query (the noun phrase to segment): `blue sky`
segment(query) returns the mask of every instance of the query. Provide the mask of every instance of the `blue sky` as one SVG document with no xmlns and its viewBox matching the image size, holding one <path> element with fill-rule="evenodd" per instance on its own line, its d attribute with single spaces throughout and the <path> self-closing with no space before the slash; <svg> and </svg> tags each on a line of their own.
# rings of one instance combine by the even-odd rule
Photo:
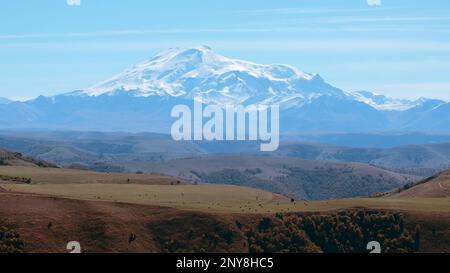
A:
<svg viewBox="0 0 450 273">
<path fill-rule="evenodd" d="M 291 64 L 306 72 L 318 73 L 330 83 L 347 91 L 368 90 L 392 96 L 405 98 L 430 97 L 450 100 L 450 0 L 423 1 L 403 0 L 381 0 L 380 5 L 369 5 L 366 0 L 266 0 L 169 0 L 161 1 L 135 0 L 81 0 L 81 5 L 69 5 L 67 1 L 75 3 L 79 0 L 15 0 L 3 2 L 0 11 L 0 97 L 19 99 L 31 98 L 40 95 L 52 95 L 84 88 L 106 79 L 134 64 L 150 58 L 155 54 L 170 47 L 186 47 L 209 45 L 217 52 L 229 57 L 244 59 L 266 64 L 275 63 Z M 375 4 L 380 0 L 367 0 Z"/>
</svg>

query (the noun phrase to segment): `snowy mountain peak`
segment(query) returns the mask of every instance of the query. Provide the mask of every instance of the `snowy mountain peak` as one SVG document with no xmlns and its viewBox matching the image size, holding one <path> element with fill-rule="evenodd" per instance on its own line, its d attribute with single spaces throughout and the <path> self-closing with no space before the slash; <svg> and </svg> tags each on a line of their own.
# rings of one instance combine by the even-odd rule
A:
<svg viewBox="0 0 450 273">
<path fill-rule="evenodd" d="M 369 105 L 378 110 L 387 111 L 403 111 L 428 103 L 431 99 L 422 98 L 415 100 L 400 99 L 388 97 L 387 96 L 368 91 L 358 91 L 351 94 L 355 99 L 359 101 Z"/>
<path fill-rule="evenodd" d="M 236 59 L 229 58 L 216 53 L 209 46 L 201 46 L 187 49 L 171 48 L 156 55 L 152 58 L 128 69 L 110 79 L 83 90 L 64 94 L 68 96 L 88 96 L 95 97 L 103 95 L 111 96 L 124 93 L 136 97 L 159 97 L 170 98 L 174 97 L 189 100 L 201 98 L 204 103 L 215 104 L 223 106 L 230 105 L 278 104 L 285 108 L 297 108 L 308 104 L 320 98 L 332 97 L 338 100 L 348 100 L 363 103 L 381 111 L 403 111 L 420 106 L 429 106 L 439 105 L 444 102 L 421 99 L 414 101 L 410 100 L 393 98 L 367 91 L 360 91 L 352 93 L 345 92 L 328 84 L 320 75 L 305 73 L 292 66 L 279 64 L 267 65 Z"/>
<path fill-rule="evenodd" d="M 108 80 L 86 89 L 49 97 L 42 96 L 22 103 L 11 103 L 3 105 L 0 98 L 0 126 L 7 128 L 35 128 L 107 131 L 144 131 L 164 133 L 169 132 L 173 122 L 170 113 L 174 105 L 201 98 L 204 103 L 223 106 L 230 105 L 240 105 L 251 106 L 259 104 L 271 105 L 278 104 L 283 110 L 280 114 L 280 131 L 292 134 L 310 132 L 374 132 L 398 130 L 427 131 L 450 131 L 450 123 L 447 118 L 450 112 L 450 104 L 442 101 L 421 98 L 417 100 L 396 99 L 366 91 L 347 93 L 327 83 L 320 75 L 304 73 L 289 65 L 265 65 L 225 57 L 216 53 L 208 46 L 187 49 L 171 48 L 148 60 L 136 65 Z"/>
<path fill-rule="evenodd" d="M 207 102 L 214 102 L 220 104 L 274 103 L 282 100 L 286 100 L 310 97 L 312 93 L 322 92 L 326 95 L 343 95 L 341 91 L 326 84 L 320 76 L 303 72 L 289 65 L 264 65 L 241 60 L 228 58 L 216 53 L 208 46 L 202 46 L 188 49 L 171 48 L 123 72 L 108 80 L 83 90 L 83 94 L 91 96 L 112 95 L 118 92 L 129 92 L 136 96 L 165 96 L 191 98 L 200 96 Z"/>
</svg>

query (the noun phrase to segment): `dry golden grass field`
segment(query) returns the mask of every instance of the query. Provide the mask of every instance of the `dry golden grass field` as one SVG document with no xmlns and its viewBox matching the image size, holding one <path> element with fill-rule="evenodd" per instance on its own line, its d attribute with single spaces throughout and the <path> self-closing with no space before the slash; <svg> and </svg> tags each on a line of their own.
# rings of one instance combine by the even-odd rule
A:
<svg viewBox="0 0 450 273">
<path fill-rule="evenodd" d="M 54 168 L 44 168 L 24 166 L 0 166 L 0 175 L 3 175 L 13 177 L 22 177 L 31 178 L 32 184 L 95 184 L 99 183 L 118 184 L 137 184 L 164 185 L 177 184 L 178 180 L 181 184 L 185 184 L 184 182 L 172 177 L 165 176 L 138 174 L 112 173 L 103 173 L 88 171 L 70 169 Z"/>
<path fill-rule="evenodd" d="M 263 213 L 290 212 L 314 212 L 345 209 L 350 208 L 366 208 L 421 212 L 441 212 L 450 213 L 450 198 L 358 198 L 308 202 L 304 201 L 291 202 L 288 198 L 255 189 L 224 185 L 182 185 L 178 186 L 156 185 L 146 185 L 88 184 L 36 185 L 9 184 L 0 186 L 10 192 L 46 195 L 57 197 L 81 200 L 113 202 L 146 205 L 171 207 L 177 209 L 219 213 Z"/>
<path fill-rule="evenodd" d="M 82 200 L 126 203 L 133 204 L 171 207 L 177 209 L 219 213 L 251 213 L 304 212 L 325 211 L 352 208 L 370 208 L 422 212 L 441 212 L 450 213 L 450 197 L 440 197 L 436 198 L 416 196 L 412 198 L 404 194 L 399 196 L 380 198 L 358 198 L 308 202 L 299 200 L 292 202 L 286 197 L 257 189 L 227 185 L 191 184 L 177 184 L 177 180 L 171 177 L 130 174 L 108 174 L 75 170 L 26 167 L 0 167 L 0 174 L 11 176 L 24 176 L 32 179 L 32 184 L 21 184 L 7 183 L 0 186 L 8 192 L 35 194 Z"/>
<path fill-rule="evenodd" d="M 401 212 L 405 215 L 407 224 L 411 230 L 418 224 L 422 227 L 423 242 L 420 252 L 450 252 L 450 197 L 440 194 L 449 183 L 445 176 L 441 176 L 427 184 L 423 184 L 409 189 L 401 194 L 380 198 L 358 198 L 310 202 L 301 200 L 292 200 L 286 197 L 257 189 L 227 185 L 189 184 L 170 177 L 132 174 L 109 174 L 75 170 L 28 167 L 0 166 L 0 221 L 14 226 L 26 243 L 26 252 L 66 252 L 65 245 L 68 241 L 75 240 L 81 241 L 86 252 L 153 252 L 168 251 L 158 242 L 162 231 L 169 237 L 176 236 L 181 241 L 186 240 L 186 230 L 193 230 L 200 237 L 218 226 L 225 230 L 235 226 L 236 221 L 243 223 L 253 223 L 262 217 L 272 217 L 277 213 L 298 213 L 302 214 L 319 213 L 325 214 L 348 209 L 369 209 Z M 214 248 L 207 250 L 214 252 L 245 252 L 244 239 L 239 236 L 232 245 L 219 244 Z M 1 176 L 31 178 L 30 184 L 20 182 L 2 181 Z M 127 243 L 129 234 L 136 234 L 140 240 L 133 244 Z M 194 246 L 201 243 L 193 241 Z M 52 222 L 52 228 L 47 227 Z"/>
<path fill-rule="evenodd" d="M 204 211 L 207 212 L 241 212 L 260 213 L 275 212 L 277 207 L 276 204 L 280 204 L 280 208 L 289 206 L 289 199 L 281 196 L 255 189 L 234 186 L 222 185 L 143 185 L 132 184 L 130 185 L 112 184 L 69 184 L 35 185 L 9 184 L 0 186 L 9 192 L 37 194 L 81 200 L 98 201 L 103 201 L 169 207 L 180 209 Z"/>
</svg>

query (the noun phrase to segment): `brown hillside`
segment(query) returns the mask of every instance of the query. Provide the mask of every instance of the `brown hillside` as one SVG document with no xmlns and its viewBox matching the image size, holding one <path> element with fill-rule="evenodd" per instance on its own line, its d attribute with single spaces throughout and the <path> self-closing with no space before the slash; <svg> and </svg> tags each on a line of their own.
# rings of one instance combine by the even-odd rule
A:
<svg viewBox="0 0 450 273">
<path fill-rule="evenodd" d="M 42 160 L 34 159 L 34 158 L 22 155 L 21 153 L 13 152 L 6 150 L 0 149 L 0 166 L 31 166 L 36 167 L 53 168 L 57 168 L 57 166 L 51 163 Z"/>
<path fill-rule="evenodd" d="M 167 239 L 163 233 L 155 233 L 153 229 L 169 230 L 172 237 L 187 243 L 181 249 L 188 252 L 200 252 L 203 247 L 212 252 L 245 252 L 244 240 L 239 234 L 233 222 L 225 217 L 217 217 L 207 214 L 191 212 L 182 212 L 175 209 L 117 203 L 83 201 L 19 194 L 0 193 L 0 226 L 4 224 L 13 227 L 25 244 L 24 252 L 40 252 L 61 253 L 68 252 L 65 247 L 69 241 L 79 241 L 83 252 L 163 252 L 168 251 L 165 244 Z M 229 232 L 234 233 L 233 242 L 227 242 L 220 237 L 214 245 L 208 245 L 208 241 L 201 239 L 204 234 L 212 236 L 219 231 L 224 233 Z M 135 240 L 129 243 L 130 235 L 135 235 Z M 173 223 L 182 223 L 174 226 Z M 188 237 L 190 229 L 192 234 Z"/>
<path fill-rule="evenodd" d="M 418 183 L 411 187 L 408 187 L 401 189 L 395 193 L 392 194 L 393 197 L 412 197 L 435 198 L 443 198 L 450 197 L 450 170 L 448 170 L 428 179 Z"/>
<path fill-rule="evenodd" d="M 337 214 L 340 220 L 335 219 L 336 212 L 326 212 L 319 214 L 298 214 L 279 218 L 272 215 L 232 214 L 217 214 L 185 211 L 169 208 L 131 204 L 85 201 L 33 195 L 0 192 L 0 226 L 17 234 L 23 242 L 22 252 L 33 252 L 46 253 L 67 252 L 66 246 L 69 241 L 79 241 L 83 252 L 230 252 L 266 251 L 271 252 L 299 251 L 314 252 L 328 251 L 322 243 L 322 236 L 338 239 L 340 243 L 348 244 L 347 239 L 340 240 L 350 234 L 356 234 L 351 231 L 352 224 L 362 222 L 351 218 L 360 213 L 371 215 L 367 220 L 384 221 L 385 226 L 381 231 L 371 230 L 365 238 L 358 239 L 348 248 L 340 249 L 339 252 L 347 252 L 356 247 L 364 252 L 365 243 L 372 239 L 371 232 L 388 235 L 396 224 L 387 219 L 401 220 L 398 213 L 386 213 L 367 210 L 359 212 L 349 211 Z M 406 213 L 405 226 L 411 232 L 419 223 L 421 227 L 421 237 L 420 252 L 449 252 L 448 234 L 450 219 L 448 213 Z M 314 233 L 315 229 L 311 230 L 304 226 L 304 231 L 287 225 L 306 223 L 316 220 L 320 222 L 328 219 L 332 225 L 349 220 L 354 222 L 344 225 L 350 229 L 341 233 Z M 286 243 L 287 239 L 292 249 L 285 249 Z M 393 236 L 404 241 L 406 236 Z M 390 251 L 403 251 L 396 247 Z M 318 249 L 314 244 L 320 245 L 322 249 Z M 412 242 L 410 237 L 405 243 Z M 329 252 L 337 251 L 329 248 Z M 292 239 L 297 243 L 292 245 Z"/>
</svg>

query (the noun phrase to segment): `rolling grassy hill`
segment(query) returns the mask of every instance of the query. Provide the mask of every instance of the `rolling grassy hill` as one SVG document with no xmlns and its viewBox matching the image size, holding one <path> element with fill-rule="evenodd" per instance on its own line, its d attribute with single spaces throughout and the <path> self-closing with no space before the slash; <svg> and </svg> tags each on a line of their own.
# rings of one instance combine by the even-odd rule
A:
<svg viewBox="0 0 450 273">
<path fill-rule="evenodd" d="M 257 251 L 271 241 L 273 246 L 263 251 L 281 251 L 282 241 L 276 243 L 278 236 L 302 236 L 302 240 L 290 241 L 288 251 L 299 252 L 338 251 L 330 245 L 326 245 L 300 223 L 289 229 L 284 228 L 287 223 L 292 224 L 291 217 L 297 221 L 308 221 L 323 217 L 332 224 L 336 217 L 343 217 L 340 221 L 346 221 L 345 229 L 335 233 L 326 233 L 328 237 L 347 238 L 352 234 L 352 227 L 361 221 L 351 218 L 357 215 L 379 215 L 377 225 L 369 225 L 366 237 L 357 238 L 353 241 L 334 241 L 347 246 L 339 252 L 361 249 L 369 241 L 387 237 L 397 224 L 388 220 L 403 217 L 402 226 L 412 232 L 419 223 L 421 230 L 421 244 L 418 250 L 422 252 L 449 252 L 450 208 L 448 198 L 409 198 L 397 197 L 348 199 L 307 202 L 291 202 L 287 199 L 270 193 L 242 187 L 217 185 L 158 185 L 99 183 L 85 181 L 81 184 L 47 183 L 26 185 L 22 184 L 0 184 L 0 227 L 9 227 L 23 240 L 25 252 L 66 252 L 66 243 L 73 240 L 81 241 L 83 252 L 250 252 Z M 395 241 L 397 246 L 388 251 L 397 252 L 406 251 L 400 241 Z M 412 241 L 408 239 L 409 251 L 417 251 L 412 246 Z M 266 237 L 272 231 L 278 235 Z M 299 230 L 291 234 L 292 228 Z M 104 180 L 110 179 L 106 174 Z M 376 220 L 370 216 L 371 222 Z"/>
<path fill-rule="evenodd" d="M 439 174 L 419 182 L 411 184 L 390 193 L 390 196 L 402 198 L 450 198 L 450 171 L 448 170 Z"/>
<path fill-rule="evenodd" d="M 129 173 L 103 173 L 74 169 L 39 167 L 32 159 L 6 152 L 4 158 L 9 160 L 7 166 L 0 166 L 0 233 L 6 232 L 14 238 L 0 241 L 0 251 L 11 249 L 11 241 L 16 246 L 13 250 L 28 252 L 66 252 L 66 243 L 73 240 L 80 241 L 84 252 L 333 252 L 364 251 L 366 243 L 375 239 L 383 242 L 384 252 L 450 252 L 450 210 L 448 190 L 449 171 L 391 196 L 324 200 L 318 201 L 292 200 L 284 196 L 256 189 L 254 184 L 249 187 L 218 184 L 216 179 L 241 178 L 247 184 L 271 178 L 275 185 L 288 187 L 301 180 L 303 189 L 308 189 L 308 182 L 334 193 L 338 190 L 354 190 L 355 186 L 365 188 L 382 185 L 385 181 L 398 182 L 402 189 L 409 177 L 364 164 L 308 161 L 292 158 L 245 156 L 219 156 L 174 160 L 163 163 L 153 163 L 152 168 L 164 166 L 179 176 L 185 175 L 187 179 L 205 179 L 215 183 L 206 184 L 186 182 L 178 177 Z M 323 232 L 318 229 L 310 230 L 308 226 L 327 221 L 334 232 Z M 15 176 L 28 178 L 24 180 L 3 180 Z M 205 173 L 191 171 L 200 164 Z M 358 229 L 365 229 L 361 236 L 353 236 Z M 358 226 L 375 220 L 376 225 Z M 415 239 L 420 231 L 420 245 Z M 324 243 L 325 238 L 335 243 L 331 244 Z M 285 239 L 289 242 L 287 249 Z"/>
<path fill-rule="evenodd" d="M 187 180 L 200 182 L 228 184 L 252 187 L 287 195 L 294 198 L 311 200 L 343 198 L 362 196 L 367 196 L 399 187 L 411 182 L 417 181 L 420 177 L 400 174 L 389 171 L 365 164 L 324 161 L 312 161 L 286 157 L 235 156 L 207 156 L 173 160 L 160 163 L 133 164 L 133 168 L 141 169 L 147 172 L 163 174 L 182 178 Z"/>
<path fill-rule="evenodd" d="M 7 151 L 7 150 L 0 149 L 0 166 L 9 166 L 7 165 L 16 166 L 24 166 L 45 167 L 50 167 L 55 168 L 58 167 L 54 164 L 41 160 L 37 160 L 31 157 L 22 155 L 21 153 Z"/>
<path fill-rule="evenodd" d="M 103 184 L 137 184 L 157 185 L 186 184 L 185 181 L 172 177 L 155 175 L 115 173 L 102 173 L 90 171 L 59 168 L 42 168 L 26 166 L 0 166 L 0 175 L 11 177 L 25 177 L 30 179 L 32 184 Z"/>
<path fill-rule="evenodd" d="M 65 253 L 67 242 L 75 240 L 81 243 L 82 251 L 100 253 L 172 252 L 195 253 L 209 252 L 220 253 L 224 252 L 243 253 L 262 251 L 271 252 L 364 252 L 366 243 L 375 238 L 382 241 L 383 251 L 396 252 L 414 251 L 439 253 L 450 251 L 449 246 L 448 228 L 450 224 L 450 214 L 428 212 L 424 213 L 408 212 L 399 213 L 380 210 L 353 209 L 341 211 L 327 211 L 312 213 L 292 213 L 280 214 L 276 217 L 272 214 L 238 214 L 194 212 L 161 207 L 113 202 L 95 202 L 33 195 L 4 193 L 0 193 L 0 228 L 8 227 L 10 234 L 16 234 L 21 243 L 21 251 L 33 253 Z M 305 226 L 312 221 L 328 222 L 330 227 L 345 221 L 345 228 L 340 227 L 340 232 L 323 233 L 318 230 L 317 234 Z M 379 224 L 366 227 L 361 237 L 348 237 L 356 234 L 351 230 L 358 224 L 360 215 Z M 419 222 L 421 226 L 420 232 L 421 242 L 416 248 L 414 241 L 405 236 L 412 233 Z M 334 245 L 324 244 L 323 238 L 333 238 Z M 398 225 L 398 221 L 404 226 L 396 233 L 392 233 Z M 386 238 L 392 239 L 395 244 L 385 242 Z M 285 228 L 288 223 L 291 228 Z M 409 245 L 409 250 L 405 249 Z"/>
<path fill-rule="evenodd" d="M 376 198 L 337 199 L 311 202 L 294 200 L 272 193 L 252 188 L 215 184 L 190 184 L 178 179 L 165 176 L 115 173 L 99 173 L 81 170 L 46 168 L 31 166 L 0 166 L 0 174 L 10 176 L 19 174 L 30 176 L 32 183 L 0 182 L 0 227 L 23 240 L 23 252 L 65 252 L 65 245 L 68 241 L 77 240 L 81 242 L 85 252 L 231 252 L 280 251 L 284 243 L 275 238 L 270 249 L 265 246 L 276 237 L 263 235 L 273 231 L 288 237 L 295 236 L 297 244 L 290 243 L 289 251 L 311 252 L 360 251 L 369 240 L 373 240 L 372 234 L 383 234 L 383 242 L 389 247 L 385 251 L 400 252 L 406 251 L 449 252 L 450 208 L 448 198 L 423 196 L 399 196 Z M 337 245 L 323 244 L 319 234 L 312 233 L 305 225 L 322 217 L 331 224 L 337 221 L 351 221 L 346 224 L 347 230 L 327 234 Z M 351 242 L 339 240 L 352 235 L 352 228 L 361 221 L 354 218 L 362 215 L 373 221 L 383 221 L 383 225 L 377 224 L 378 230 L 369 230 L 374 227 L 370 225 L 364 236 Z M 422 244 L 417 247 L 410 235 L 418 223 L 421 227 Z M 404 230 L 393 237 L 385 237 L 398 225 L 395 221 L 401 221 Z M 286 230 L 286 224 L 298 223 Z M 252 170 L 252 175 L 258 175 L 260 171 Z M 309 168 L 314 170 L 315 165 L 310 162 Z M 212 168 L 216 163 L 212 162 L 207 168 Z M 393 222 L 388 219 L 398 219 Z"/>
<path fill-rule="evenodd" d="M 8 192 L 14 192 L 47 195 L 64 198 L 83 200 L 130 203 L 134 204 L 158 206 L 171 207 L 186 210 L 213 212 L 270 213 L 275 211 L 277 203 L 281 209 L 283 207 L 289 208 L 290 200 L 286 197 L 259 190 L 249 188 L 225 185 L 182 185 L 178 186 L 162 185 L 149 185 L 91 184 L 74 184 L 30 185 L 9 184 L 0 186 Z"/>
<path fill-rule="evenodd" d="M 109 173 L 113 172 L 132 173 L 141 172 L 173 176 L 192 181 L 238 185 L 262 189 L 300 199 L 310 199 L 310 200 L 364 196 L 387 191 L 421 179 L 421 167 L 412 168 L 420 175 L 404 175 L 389 170 L 389 166 L 375 167 L 389 161 L 391 166 L 403 161 L 400 154 L 407 152 L 396 153 L 397 157 L 389 150 L 343 148 L 319 144 L 285 143 L 275 154 L 251 153 L 252 145 L 241 143 L 233 145 L 224 143 L 174 142 L 167 136 L 155 134 L 102 133 L 90 132 L 32 132 L 27 136 L 19 132 L 3 132 L 0 138 L 0 144 L 12 149 L 16 148 L 34 157 L 54 162 L 61 166 L 75 169 L 99 171 Z M 426 156 L 425 152 L 419 150 L 406 158 L 413 158 L 417 155 Z M 420 165 L 430 166 L 423 162 L 411 160 Z M 433 161 L 437 166 L 440 159 L 436 157 Z M 232 153 L 239 152 L 239 156 Z M 441 163 L 445 165 L 445 159 Z"/>
</svg>

